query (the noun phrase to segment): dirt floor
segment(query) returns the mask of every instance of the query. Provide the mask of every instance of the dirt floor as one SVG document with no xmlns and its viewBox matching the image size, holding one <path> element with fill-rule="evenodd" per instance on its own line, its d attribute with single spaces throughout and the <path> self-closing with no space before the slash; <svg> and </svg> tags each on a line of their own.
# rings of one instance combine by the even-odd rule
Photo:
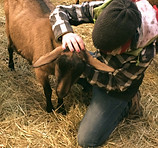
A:
<svg viewBox="0 0 158 148">
<path fill-rule="evenodd" d="M 35 78 L 32 66 L 20 56 L 15 53 L 14 55 L 15 67 L 16 71 L 12 71 L 7 67 L 8 63 L 7 40 L 5 32 L 5 18 L 3 8 L 3 0 L 1 0 L 0 3 L 0 148 L 72 148 L 78 148 L 77 139 L 77 133 L 79 124 L 85 113 L 87 108 L 87 103 L 89 100 L 89 95 L 83 94 L 80 86 L 76 85 L 73 86 L 68 96 L 64 100 L 67 112 L 69 113 L 65 116 L 55 112 L 51 113 L 47 113 L 45 110 L 46 103 L 42 88 Z M 121 122 L 120 124 L 111 135 L 108 141 L 103 146 L 103 148 L 158 148 L 158 57 L 157 55 L 147 70 L 144 81 L 140 88 L 141 93 L 142 95 L 141 104 L 143 108 L 143 115 L 137 118 L 129 117 Z M 74 27 L 75 32 L 81 35 L 85 42 L 88 50 L 95 50 L 92 44 L 91 35 L 93 25 L 89 24 Z M 55 83 L 55 78 L 50 76 L 53 92 L 52 101 L 56 104 Z M 74 2 L 68 0 L 67 1 L 61 0 L 51 0 L 55 5 L 60 4 L 70 4 Z"/>
</svg>

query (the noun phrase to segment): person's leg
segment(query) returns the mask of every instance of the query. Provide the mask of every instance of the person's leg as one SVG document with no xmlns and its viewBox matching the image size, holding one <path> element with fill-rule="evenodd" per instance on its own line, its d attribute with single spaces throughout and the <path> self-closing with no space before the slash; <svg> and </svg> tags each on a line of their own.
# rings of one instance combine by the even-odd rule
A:
<svg viewBox="0 0 158 148">
<path fill-rule="evenodd" d="M 95 86 L 94 85 L 93 90 L 92 99 L 87 111 L 82 121 L 81 121 L 78 133 L 78 141 L 79 145 L 86 148 L 87 147 L 96 147 L 101 145 L 107 140 L 109 136 L 115 128 L 120 122 L 128 113 L 129 109 L 128 103 L 127 101 L 123 101 L 113 97 L 111 97 L 102 89 Z"/>
</svg>

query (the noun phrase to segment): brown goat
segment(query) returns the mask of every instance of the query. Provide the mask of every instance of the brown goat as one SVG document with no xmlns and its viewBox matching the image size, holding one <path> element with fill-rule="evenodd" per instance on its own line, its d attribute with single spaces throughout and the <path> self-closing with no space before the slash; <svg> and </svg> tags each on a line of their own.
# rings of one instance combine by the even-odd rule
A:
<svg viewBox="0 0 158 148">
<path fill-rule="evenodd" d="M 63 52 L 63 49 L 55 41 L 54 37 L 48 17 L 49 17 L 50 11 L 54 9 L 54 6 L 47 0 L 4 0 L 4 7 L 6 18 L 6 31 L 8 39 L 9 64 L 8 65 L 11 70 L 14 70 L 13 53 L 13 49 L 23 57 L 28 60 L 30 64 L 33 64 L 36 60 L 35 67 L 38 67 L 38 61 L 42 60 L 42 56 L 46 54 L 51 56 L 51 61 L 55 61 L 50 63 L 50 60 L 48 60 L 43 64 L 48 63 L 48 64 L 43 66 L 35 69 L 36 77 L 43 87 L 46 100 L 47 104 L 46 108 L 47 112 L 51 112 L 54 108 L 51 101 L 52 91 L 49 81 L 48 76 L 52 74 L 56 75 L 58 82 L 56 87 L 58 98 L 58 107 L 63 103 L 63 97 L 67 94 L 71 87 L 73 83 L 80 75 L 84 69 L 84 63 L 80 56 L 76 53 L 67 52 Z M 72 78 L 73 74 L 69 73 L 66 73 L 67 71 L 61 63 L 65 57 L 68 59 L 76 59 L 76 64 L 74 67 L 76 67 L 78 71 L 77 75 L 74 74 L 75 77 Z M 93 57 L 89 56 L 88 52 L 82 52 L 86 55 L 84 60 L 93 61 Z M 107 66 L 102 64 L 101 63 L 100 70 L 106 70 Z M 95 63 L 94 67 L 98 68 L 95 61 L 90 63 Z M 77 63 L 82 63 L 78 65 Z"/>
<path fill-rule="evenodd" d="M 49 4 L 45 5 L 47 4 L 42 0 L 5 0 L 4 3 L 4 7 L 6 18 L 6 32 L 8 37 L 8 41 L 9 63 L 9 68 L 14 69 L 13 54 L 13 50 L 17 51 L 22 56 L 29 61 L 30 65 L 31 64 L 35 61 L 41 56 L 51 51 L 56 47 L 58 46 L 56 42 L 55 43 L 53 33 L 51 30 L 51 25 L 50 27 L 48 16 L 49 18 L 50 9 L 53 9 L 53 5 Z M 54 69 L 54 65 L 53 64 L 49 64 L 49 65 L 41 67 L 42 68 L 35 69 L 36 76 L 39 82 L 42 84 L 46 98 L 47 102 L 47 106 L 46 108 L 47 112 L 51 112 L 53 108 L 53 106 L 51 102 L 51 98 L 52 92 L 49 82 L 48 75 L 52 73 L 52 69 Z"/>
</svg>

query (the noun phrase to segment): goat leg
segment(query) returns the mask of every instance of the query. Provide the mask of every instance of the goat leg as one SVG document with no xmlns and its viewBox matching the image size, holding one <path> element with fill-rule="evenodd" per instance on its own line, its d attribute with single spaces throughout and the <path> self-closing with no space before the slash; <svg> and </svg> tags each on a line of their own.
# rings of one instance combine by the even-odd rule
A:
<svg viewBox="0 0 158 148">
<path fill-rule="evenodd" d="M 46 106 L 46 110 L 48 113 L 53 112 L 51 111 L 55 109 L 54 108 L 51 101 L 52 91 L 50 84 L 48 84 L 43 87 L 44 88 L 44 92 L 46 99 L 46 104 L 47 102 Z"/>
<path fill-rule="evenodd" d="M 12 47 L 13 43 L 10 36 L 9 25 L 9 6 L 8 1 L 4 1 L 4 7 L 6 18 L 6 33 L 8 40 L 8 46 L 9 60 L 8 67 L 12 70 L 14 70 L 13 53 L 13 45 Z"/>
<path fill-rule="evenodd" d="M 39 69 L 41 68 L 37 68 L 36 70 L 35 68 L 35 72 L 37 80 L 38 80 L 43 87 L 44 92 L 46 99 L 46 110 L 48 113 L 53 112 L 51 111 L 55 109 L 54 108 L 51 101 L 52 94 L 52 90 L 50 84 L 48 76 L 45 72 L 46 71 Z"/>
<path fill-rule="evenodd" d="M 61 114 L 66 115 L 66 112 L 65 107 L 63 103 L 63 98 L 58 98 L 57 111 L 59 113 L 63 113 Z"/>
<path fill-rule="evenodd" d="M 8 66 L 11 70 L 11 71 L 15 70 L 14 66 L 13 55 L 13 48 L 10 46 L 8 46 L 9 60 Z"/>
<path fill-rule="evenodd" d="M 13 53 L 14 49 L 16 49 L 14 45 L 13 44 L 13 43 L 9 34 L 9 30 L 10 29 L 6 28 L 7 32 L 6 30 L 8 38 L 8 46 L 9 60 L 8 66 L 11 70 L 11 71 L 15 70 L 13 58 Z M 9 24 L 7 22 L 6 22 L 6 24 Z M 7 26 L 7 25 L 6 25 L 6 26 Z"/>
</svg>

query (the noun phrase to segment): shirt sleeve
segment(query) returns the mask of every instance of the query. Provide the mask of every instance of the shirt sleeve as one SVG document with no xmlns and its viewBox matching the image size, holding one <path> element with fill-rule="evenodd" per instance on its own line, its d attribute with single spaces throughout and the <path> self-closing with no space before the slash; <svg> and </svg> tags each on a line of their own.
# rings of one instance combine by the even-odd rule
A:
<svg viewBox="0 0 158 148">
<path fill-rule="evenodd" d="M 71 5 L 67 6 L 63 5 L 58 5 L 50 15 L 50 17 L 49 17 L 52 27 L 52 29 L 54 32 L 55 37 L 56 41 L 61 41 L 62 39 L 62 35 L 68 32 L 73 32 L 71 25 L 76 25 L 74 26 L 84 23 L 93 23 L 93 9 L 98 6 L 104 3 L 102 2 L 104 1 L 98 1 L 94 2 L 84 2 L 80 5 Z"/>
<path fill-rule="evenodd" d="M 125 54 L 115 56 L 111 56 L 107 58 L 105 63 L 113 67 L 116 70 L 113 72 L 106 72 L 100 71 L 89 65 L 86 66 L 86 70 L 84 73 L 85 77 L 87 77 L 88 81 L 93 85 L 98 85 L 98 86 L 106 89 L 106 91 L 114 91 L 121 92 L 125 91 L 131 86 L 137 86 L 137 82 L 144 76 L 144 73 L 147 68 L 155 55 L 156 46 L 153 43 L 148 46 L 144 48 L 141 52 L 139 56 L 132 56 Z"/>
</svg>

